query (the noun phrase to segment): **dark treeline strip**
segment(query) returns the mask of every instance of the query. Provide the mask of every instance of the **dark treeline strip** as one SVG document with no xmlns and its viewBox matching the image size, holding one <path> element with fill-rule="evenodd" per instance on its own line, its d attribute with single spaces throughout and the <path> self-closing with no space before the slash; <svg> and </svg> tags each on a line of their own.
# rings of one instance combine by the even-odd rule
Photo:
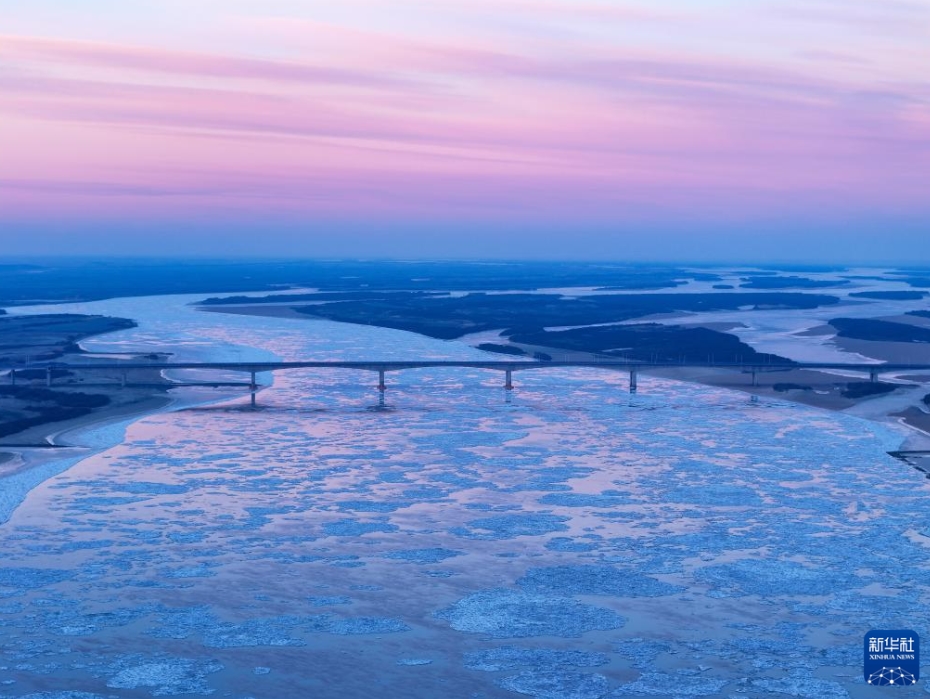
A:
<svg viewBox="0 0 930 699">
<path fill-rule="evenodd" d="M 902 386 L 898 384 L 894 384 L 875 382 L 849 382 L 841 394 L 845 398 L 856 399 L 889 393 Z"/>
<path fill-rule="evenodd" d="M 639 361 L 667 363 L 682 362 L 717 362 L 721 363 L 740 362 L 764 364 L 792 364 L 791 360 L 772 354 L 758 352 L 733 335 L 705 328 L 690 328 L 652 324 L 636 324 L 572 329 L 568 330 L 515 334 L 510 337 L 511 341 L 522 344 L 546 346 L 562 349 L 591 352 Z"/>
<path fill-rule="evenodd" d="M 851 297 L 884 300 L 920 300 L 924 298 L 928 292 L 918 291 L 866 291 L 864 292 L 856 292 L 848 294 Z"/>
<path fill-rule="evenodd" d="M 299 312 L 331 320 L 402 329 L 441 339 L 455 339 L 473 332 L 506 329 L 511 333 L 540 332 L 543 328 L 619 322 L 659 313 L 735 310 L 747 307 L 757 309 L 808 309 L 839 303 L 837 297 L 802 293 L 760 293 L 747 292 L 723 294 L 707 293 L 683 294 L 632 294 L 596 295 L 574 298 L 551 294 L 494 294 L 474 293 L 458 297 L 435 297 L 386 294 L 382 297 L 363 301 L 343 301 L 296 308 Z"/>
<path fill-rule="evenodd" d="M 830 325 L 836 328 L 838 337 L 861 340 L 912 343 L 930 343 L 930 329 L 920 327 L 903 323 L 871 319 L 838 318 L 829 321 Z"/>
<path fill-rule="evenodd" d="M 446 292 L 428 292 L 424 291 L 408 292 L 390 292 L 361 291 L 357 292 L 324 292 L 300 294 L 279 294 L 257 297 L 242 296 L 212 297 L 203 301 L 198 305 L 207 306 L 278 304 L 312 302 L 359 301 L 374 300 L 388 298 L 408 298 L 412 299 L 433 296 L 447 296 Z"/>
<path fill-rule="evenodd" d="M 0 388 L 0 398 L 14 398 L 29 405 L 9 414 L 0 409 L 0 437 L 15 434 L 31 427 L 82 417 L 89 414 L 94 410 L 110 404 L 110 399 L 103 395 L 48 390 L 43 388 L 6 386 Z"/>
<path fill-rule="evenodd" d="M 527 352 L 521 348 L 509 345 L 504 345 L 492 343 L 484 343 L 477 345 L 477 349 L 502 354 L 517 356 L 523 356 L 527 354 Z"/>
<path fill-rule="evenodd" d="M 797 288 L 810 289 L 816 289 L 842 287 L 850 284 L 849 280 L 815 280 L 803 277 L 793 276 L 755 276 L 747 279 L 740 284 L 740 288 L 755 289 L 764 289 L 771 290 Z"/>
<path fill-rule="evenodd" d="M 894 280 L 906 283 L 912 287 L 917 288 L 930 288 L 930 277 L 899 277 Z"/>
<path fill-rule="evenodd" d="M 136 323 L 130 320 L 119 318 L 70 314 L 47 314 L 49 315 L 7 316 L 0 317 L 0 364 L 20 363 L 28 359 L 32 361 L 43 361 L 57 358 L 66 352 L 80 351 L 76 345 L 80 340 L 96 335 L 136 327 Z"/>
</svg>

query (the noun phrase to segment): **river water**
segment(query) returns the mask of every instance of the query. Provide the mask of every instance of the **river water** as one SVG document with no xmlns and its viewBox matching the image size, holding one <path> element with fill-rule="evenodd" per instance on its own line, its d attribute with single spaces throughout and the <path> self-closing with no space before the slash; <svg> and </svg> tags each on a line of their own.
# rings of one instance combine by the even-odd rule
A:
<svg viewBox="0 0 930 699">
<path fill-rule="evenodd" d="M 86 699 L 159 696 L 286 697 L 535 697 L 554 699 L 641 696 L 872 696 L 862 679 L 862 638 L 871 628 L 928 630 L 929 486 L 923 475 L 886 455 L 902 440 L 899 433 L 855 418 L 700 386 L 643 377 L 637 397 L 628 395 L 624 376 L 593 370 L 551 370 L 514 375 L 517 389 L 508 403 L 500 374 L 454 368 L 388 374 L 387 410 L 378 409 L 374 375 L 361 372 L 279 372 L 252 412 L 245 396 L 200 405 L 190 398 L 173 410 L 83 435 L 100 450 L 33 488 L 0 529 L 0 699 Z M 40 309 L 104 313 L 137 319 L 140 327 L 85 343 L 90 351 L 172 351 L 179 360 L 466 358 L 486 355 L 463 345 L 391 330 L 326 322 L 201 313 L 185 305 L 194 298 L 161 296 Z"/>
</svg>

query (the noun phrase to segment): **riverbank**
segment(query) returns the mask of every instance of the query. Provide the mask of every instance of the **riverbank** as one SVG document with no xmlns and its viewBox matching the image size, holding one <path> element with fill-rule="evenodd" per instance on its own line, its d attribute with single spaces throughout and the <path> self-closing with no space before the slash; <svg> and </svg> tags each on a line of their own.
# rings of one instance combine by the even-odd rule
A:
<svg viewBox="0 0 930 699">
<path fill-rule="evenodd" d="M 0 478 L 7 478 L 82 450 L 79 437 L 84 432 L 109 424 L 143 416 L 165 408 L 173 399 L 167 394 L 173 383 L 162 376 L 159 370 L 134 370 L 130 373 L 70 370 L 66 376 L 56 375 L 50 387 L 44 379 L 32 378 L 29 372 L 19 371 L 15 386 L 7 385 L 8 393 L 0 398 L 5 425 L 12 430 L 20 424 L 26 427 L 0 437 Z M 70 364 L 91 364 L 100 359 L 81 352 L 62 354 L 57 360 Z M 107 361 L 139 361 L 139 356 L 108 357 Z M 70 403 L 82 406 L 68 409 L 59 407 Z M 64 419 L 55 419 L 59 414 Z"/>
<path fill-rule="evenodd" d="M 80 434 L 113 423 L 140 418 L 159 411 L 172 404 L 172 397 L 127 389 L 123 398 L 113 404 L 77 418 L 34 426 L 20 433 L 3 438 L 0 442 L 0 479 L 15 475 L 38 464 L 60 458 L 67 450 L 84 449 L 80 444 Z"/>
</svg>

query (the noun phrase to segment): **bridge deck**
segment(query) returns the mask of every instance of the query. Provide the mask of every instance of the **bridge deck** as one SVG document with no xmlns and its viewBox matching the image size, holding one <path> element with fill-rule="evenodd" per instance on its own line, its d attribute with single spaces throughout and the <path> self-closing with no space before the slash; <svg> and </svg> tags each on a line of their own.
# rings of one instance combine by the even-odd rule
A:
<svg viewBox="0 0 930 699">
<path fill-rule="evenodd" d="M 229 362 L 172 362 L 66 363 L 34 363 L 25 368 L 91 371 L 98 370 L 122 371 L 137 370 L 209 369 L 257 372 L 298 369 L 345 369 L 375 371 L 395 371 L 424 368 L 472 368 L 505 371 L 520 371 L 551 368 L 600 368 L 626 371 L 671 368 L 724 368 L 748 370 L 845 370 L 870 373 L 874 372 L 883 373 L 903 371 L 930 371 L 930 363 L 856 363 L 822 362 L 772 363 L 756 362 L 653 362 L 602 360 L 557 360 L 547 361 L 491 360 L 365 360 L 361 361 Z M 7 367 L 7 369 L 20 369 L 24 367 Z"/>
<path fill-rule="evenodd" d="M 53 385 L 54 370 L 105 371 L 120 371 L 122 376 L 121 383 L 127 386 L 127 373 L 133 370 L 163 371 L 183 369 L 239 371 L 252 373 L 248 385 L 252 406 L 256 406 L 256 393 L 260 388 L 256 377 L 258 373 L 298 369 L 340 369 L 379 372 L 380 405 L 384 406 L 385 372 L 411 369 L 434 368 L 471 368 L 503 371 L 506 375 L 504 387 L 509 393 L 513 388 L 512 373 L 516 371 L 562 368 L 593 368 L 629 372 L 629 392 L 634 395 L 637 391 L 637 374 L 641 371 L 669 368 L 723 368 L 736 369 L 752 374 L 752 385 L 757 386 L 757 374 L 762 372 L 803 369 L 842 370 L 868 373 L 871 381 L 875 382 L 880 373 L 908 371 L 930 371 L 930 364 L 906 363 L 810 363 L 696 362 L 644 362 L 609 360 L 563 360 L 541 361 L 493 360 L 363 360 L 359 361 L 233 362 L 136 362 L 71 364 L 50 362 L 30 364 L 27 369 L 46 369 L 46 382 L 49 387 Z M 16 383 L 16 367 L 10 367 L 9 372 L 11 383 Z"/>
</svg>

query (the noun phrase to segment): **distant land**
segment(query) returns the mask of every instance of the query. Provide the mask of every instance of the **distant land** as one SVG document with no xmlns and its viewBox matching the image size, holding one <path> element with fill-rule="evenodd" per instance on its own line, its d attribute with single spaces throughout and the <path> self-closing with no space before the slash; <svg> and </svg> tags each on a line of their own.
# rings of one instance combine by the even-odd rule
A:
<svg viewBox="0 0 930 699">
<path fill-rule="evenodd" d="M 506 334 L 541 331 L 544 327 L 586 325 L 620 322 L 654 314 L 735 310 L 745 307 L 758 308 L 807 309 L 839 303 L 838 297 L 803 293 L 678 293 L 656 294 L 650 293 L 590 295 L 566 297 L 561 295 L 540 293 L 510 293 L 506 294 L 472 293 L 460 295 L 388 292 L 379 295 L 368 292 L 355 299 L 343 295 L 338 301 L 293 306 L 297 312 L 336 321 L 375 325 L 407 330 L 440 339 L 455 339 L 471 333 L 504 329 Z M 278 295 L 259 300 L 245 299 L 249 303 L 290 303 L 295 299 Z M 205 306 L 219 306 L 245 302 L 241 299 L 207 299 Z M 322 301 L 322 297 L 314 296 L 313 301 Z"/>
<path fill-rule="evenodd" d="M 739 286 L 743 288 L 754 289 L 781 289 L 798 288 L 813 289 L 842 287 L 850 284 L 849 280 L 816 280 L 795 276 L 753 276 Z"/>
<path fill-rule="evenodd" d="M 88 315 L 66 314 L 42 314 L 44 315 L 6 316 L 0 317 L 0 366 L 26 362 L 56 359 L 65 353 L 79 351 L 77 345 L 80 340 L 99 334 L 136 327 L 136 322 L 127 319 Z"/>
<path fill-rule="evenodd" d="M 792 364 L 792 360 L 773 354 L 759 352 L 733 335 L 708 328 L 653 324 L 631 324 L 581 328 L 559 331 L 541 331 L 526 333 L 515 333 L 508 339 L 517 344 L 589 352 L 625 359 L 649 362 L 744 362 Z"/>
<path fill-rule="evenodd" d="M 272 291 L 293 288 L 309 288 L 329 291 L 454 289 L 459 290 L 524 290 L 569 286 L 612 286 L 627 289 L 652 289 L 675 288 L 690 279 L 712 281 L 719 278 L 712 272 L 688 271 L 678 267 L 603 263 L 489 262 L 308 261 L 302 260 L 263 261 L 224 260 L 212 261 L 186 260 L 71 260 L 0 267 L 0 306 L 86 301 L 117 297 L 171 294 Z"/>
<path fill-rule="evenodd" d="M 871 341 L 880 341 L 910 343 L 930 343 L 930 329 L 902 323 L 872 319 L 837 318 L 829 321 L 830 325 L 836 329 L 838 337 Z"/>
<path fill-rule="evenodd" d="M 865 291 L 863 292 L 852 292 L 848 295 L 853 298 L 861 298 L 877 300 L 900 300 L 904 301 L 913 300 L 920 300 L 926 297 L 928 292 L 922 291 Z"/>
<path fill-rule="evenodd" d="M 99 300 L 105 298 L 170 294 L 269 292 L 303 288 L 329 292 L 352 291 L 492 291 L 497 290 L 528 291 L 574 287 L 630 291 L 677 289 L 689 281 L 716 283 L 722 281 L 717 267 L 605 262 L 422 261 L 348 260 L 292 260 L 98 259 L 69 258 L 0 264 L 0 307 Z M 845 288 L 844 280 L 893 278 L 914 288 L 930 288 L 930 269 L 893 269 L 885 277 L 846 273 L 842 267 L 762 265 L 735 271 L 743 288 L 776 290 L 785 289 Z M 827 272 L 841 279 L 828 283 L 801 275 Z"/>
</svg>

